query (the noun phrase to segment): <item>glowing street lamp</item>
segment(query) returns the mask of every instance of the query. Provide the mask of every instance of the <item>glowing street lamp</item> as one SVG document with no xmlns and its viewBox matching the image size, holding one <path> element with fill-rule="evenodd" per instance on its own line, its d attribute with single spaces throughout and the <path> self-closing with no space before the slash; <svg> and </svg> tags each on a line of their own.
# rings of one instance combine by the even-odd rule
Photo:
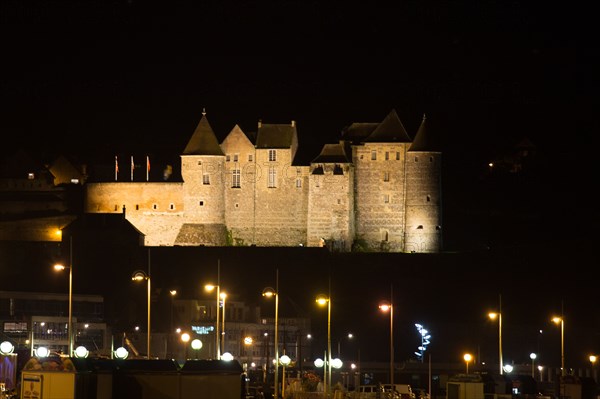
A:
<svg viewBox="0 0 600 399">
<path fill-rule="evenodd" d="M 184 358 L 186 361 L 188 357 L 187 355 L 188 351 L 187 350 L 187 344 L 190 340 L 191 338 L 189 333 L 182 333 L 180 338 L 184 345 Z"/>
<path fill-rule="evenodd" d="M 488 312 L 488 317 L 493 320 L 498 319 L 499 337 L 499 341 L 498 345 L 499 351 L 499 370 L 501 376 L 503 373 L 503 367 L 502 334 L 502 314 L 499 312 L 490 312 L 489 314 Z"/>
<path fill-rule="evenodd" d="M 553 317 L 552 320 L 555 324 L 560 324 L 561 330 L 561 374 L 564 378 L 566 372 L 565 368 L 564 343 L 564 318 L 562 317 Z"/>
<path fill-rule="evenodd" d="M 285 369 L 291 362 L 291 358 L 285 354 L 279 358 L 279 362 L 282 366 L 282 397 L 285 398 L 285 375 L 286 377 Z"/>
<path fill-rule="evenodd" d="M 390 385 L 394 386 L 394 354 L 393 331 L 393 307 L 391 299 L 393 297 L 390 297 L 390 303 L 383 303 L 379 305 L 379 309 L 384 312 L 389 312 L 390 314 L 390 372 Z"/>
<path fill-rule="evenodd" d="M 536 353 L 530 353 L 530 355 L 529 355 L 532 362 L 531 363 L 532 370 L 531 372 L 532 378 L 535 378 L 535 371 L 534 364 L 535 360 L 537 357 Z"/>
<path fill-rule="evenodd" d="M 327 370 L 327 378 L 326 385 L 324 391 L 327 395 L 331 390 L 331 359 L 332 361 L 331 354 L 331 299 L 324 295 L 319 295 L 316 299 L 317 304 L 321 306 L 327 305 L 328 310 L 327 321 L 327 358 L 326 362 Z"/>
<path fill-rule="evenodd" d="M 591 367 L 593 368 L 595 364 L 595 363 L 597 360 L 597 356 L 595 355 L 591 355 L 589 356 L 589 360 L 591 363 Z"/>
<path fill-rule="evenodd" d="M 464 353 L 463 359 L 465 360 L 466 366 L 466 374 L 470 373 L 469 372 L 468 370 L 469 364 L 469 363 L 472 359 L 472 355 L 468 353 L 466 353 L 465 355 Z"/>
<path fill-rule="evenodd" d="M 271 287 L 267 287 L 263 289 L 262 296 L 269 298 L 274 297 L 275 301 L 275 309 L 274 332 L 274 341 L 275 359 L 279 359 L 278 331 L 278 305 L 279 301 L 278 284 L 278 268 L 276 271 L 276 288 L 274 289 Z M 278 366 L 276 363 L 274 373 L 274 397 L 277 398 L 278 396 L 278 385 L 279 379 L 278 370 Z"/>
<path fill-rule="evenodd" d="M 217 265 L 217 285 L 209 284 L 205 284 L 205 291 L 211 292 L 216 289 L 216 313 L 215 332 L 216 344 L 215 342 L 216 352 L 216 357 L 218 361 L 221 357 L 220 352 L 220 335 L 219 331 L 220 317 L 220 302 L 221 298 L 220 293 L 220 260 Z"/>
<path fill-rule="evenodd" d="M 225 341 L 226 343 L 225 336 L 225 306 L 227 294 L 224 292 L 220 292 L 220 297 L 222 301 L 222 328 L 221 332 L 222 342 L 221 341 L 222 349 L 222 353 L 226 352 L 225 351 Z"/>
<path fill-rule="evenodd" d="M 70 266 L 66 266 L 59 264 L 54 265 L 54 269 L 58 271 L 64 271 L 65 269 L 69 269 L 69 285 L 68 308 L 68 326 L 67 330 L 68 334 L 68 352 L 69 356 L 73 356 L 73 342 L 74 336 L 72 328 L 73 323 L 72 320 L 72 272 L 73 268 L 72 253 L 72 235 L 70 235 L 69 240 L 69 253 L 70 251 L 69 260 Z"/>
<path fill-rule="evenodd" d="M 136 270 L 132 275 L 132 280 L 137 282 L 147 280 L 147 358 L 150 359 L 151 355 L 151 294 L 151 282 L 150 275 L 141 270 Z"/>
</svg>

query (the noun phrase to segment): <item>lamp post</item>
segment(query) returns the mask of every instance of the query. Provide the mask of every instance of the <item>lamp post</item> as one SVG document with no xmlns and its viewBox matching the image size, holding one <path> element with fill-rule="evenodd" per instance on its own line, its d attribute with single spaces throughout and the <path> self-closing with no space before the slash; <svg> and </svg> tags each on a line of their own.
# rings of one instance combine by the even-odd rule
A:
<svg viewBox="0 0 600 399">
<path fill-rule="evenodd" d="M 472 359 L 472 355 L 468 353 L 466 353 L 465 355 L 464 353 L 463 359 L 465 360 L 466 366 L 466 374 L 469 374 L 468 367 L 469 369 L 469 363 Z"/>
<path fill-rule="evenodd" d="M 216 340 L 215 344 L 216 352 L 216 356 L 217 360 L 220 360 L 220 334 L 219 330 L 220 318 L 220 259 L 217 266 L 217 285 L 209 284 L 205 285 L 205 289 L 210 292 L 216 289 L 216 313 L 215 332 L 215 336 Z"/>
<path fill-rule="evenodd" d="M 555 324 L 560 324 L 561 330 L 561 376 L 565 376 L 565 364 L 564 343 L 564 318 L 562 317 L 553 317 L 552 320 Z"/>
<path fill-rule="evenodd" d="M 326 303 L 328 308 L 327 325 L 327 357 L 326 361 L 327 373 L 327 379 L 324 391 L 327 396 L 331 390 L 331 299 L 324 295 L 319 295 L 316 300 L 319 305 L 324 306 Z"/>
<path fill-rule="evenodd" d="M 280 362 L 282 366 L 282 397 L 285 398 L 285 376 L 286 378 L 285 368 L 290 364 L 291 360 L 291 358 L 284 353 L 279 360 L 279 364 Z M 277 396 L 274 397 L 277 398 Z"/>
<path fill-rule="evenodd" d="M 184 346 L 184 361 L 186 361 L 188 356 L 187 357 L 188 350 L 187 345 L 190 340 L 191 336 L 187 333 L 183 333 L 182 335 L 181 333 L 181 341 L 183 342 Z"/>
<path fill-rule="evenodd" d="M 537 356 L 536 353 L 530 353 L 530 358 L 532 362 L 531 363 L 531 372 L 532 378 L 535 378 L 535 372 L 534 363 Z"/>
<path fill-rule="evenodd" d="M 174 297 L 176 296 L 177 292 L 177 290 L 173 290 L 175 289 L 169 291 L 169 292 L 171 296 L 171 300 L 170 319 L 170 333 L 174 332 L 173 331 L 173 307 Z"/>
<path fill-rule="evenodd" d="M 222 301 L 222 316 L 221 343 L 222 347 L 221 349 L 221 353 L 225 353 L 225 341 L 226 343 L 225 334 L 225 305 L 227 294 L 224 292 L 220 292 L 220 297 Z"/>
<path fill-rule="evenodd" d="M 132 279 L 134 281 L 140 281 L 147 280 L 147 358 L 150 359 L 151 355 L 151 294 L 151 282 L 150 275 L 141 270 L 133 272 Z"/>
<path fill-rule="evenodd" d="M 390 316 L 390 384 L 394 387 L 394 354 L 393 331 L 393 287 L 390 290 L 390 303 L 383 303 L 379 305 L 379 309 L 384 312 L 388 312 L 389 310 Z"/>
<path fill-rule="evenodd" d="M 278 335 L 278 304 L 279 300 L 278 283 L 278 268 L 276 271 L 276 288 L 274 289 L 271 287 L 267 287 L 263 290 L 262 295 L 268 298 L 275 297 L 275 309 L 274 332 L 274 347 L 276 363 L 274 373 L 274 397 L 278 399 L 278 366 L 279 358 Z M 267 368 L 269 363 L 267 361 Z"/>
<path fill-rule="evenodd" d="M 61 264 L 54 265 L 54 269 L 58 271 L 62 271 L 68 268 L 69 270 L 69 284 L 68 307 L 68 326 L 67 330 L 68 336 L 68 354 L 70 357 L 73 356 L 73 339 L 74 335 L 72 329 L 72 272 L 73 268 L 72 253 L 72 235 L 70 235 L 69 240 L 69 265 L 68 267 Z"/>
<path fill-rule="evenodd" d="M 498 319 L 499 337 L 499 341 L 498 345 L 499 351 L 499 371 L 501 376 L 503 373 L 503 367 L 502 334 L 502 313 L 500 312 L 491 312 L 489 313 L 488 314 L 489 318 L 493 320 Z"/>
</svg>

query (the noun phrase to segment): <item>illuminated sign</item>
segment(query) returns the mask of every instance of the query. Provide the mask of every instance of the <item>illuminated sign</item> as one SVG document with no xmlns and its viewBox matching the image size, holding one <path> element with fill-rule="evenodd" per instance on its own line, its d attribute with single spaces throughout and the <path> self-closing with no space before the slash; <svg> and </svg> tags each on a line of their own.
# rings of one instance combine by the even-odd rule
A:
<svg viewBox="0 0 600 399">
<path fill-rule="evenodd" d="M 207 335 L 215 330 L 214 327 L 215 326 L 192 326 L 192 331 L 199 335 Z"/>
</svg>

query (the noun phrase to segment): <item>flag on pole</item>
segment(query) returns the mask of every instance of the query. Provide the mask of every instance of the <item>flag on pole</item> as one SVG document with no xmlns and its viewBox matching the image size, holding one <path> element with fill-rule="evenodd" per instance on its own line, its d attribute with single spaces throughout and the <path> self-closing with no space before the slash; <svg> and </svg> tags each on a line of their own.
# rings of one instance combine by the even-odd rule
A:
<svg viewBox="0 0 600 399">
<path fill-rule="evenodd" d="M 145 157 L 147 158 L 147 162 L 146 165 L 147 163 L 146 178 L 148 182 L 149 180 L 150 163 L 149 157 L 150 156 Z"/>
<path fill-rule="evenodd" d="M 133 175 L 135 166 L 134 165 L 134 160 L 132 155 L 131 157 L 131 181 L 133 181 Z"/>
<path fill-rule="evenodd" d="M 118 158 L 115 154 L 115 181 L 119 180 L 118 179 L 118 171 L 119 173 L 118 164 Z"/>
</svg>

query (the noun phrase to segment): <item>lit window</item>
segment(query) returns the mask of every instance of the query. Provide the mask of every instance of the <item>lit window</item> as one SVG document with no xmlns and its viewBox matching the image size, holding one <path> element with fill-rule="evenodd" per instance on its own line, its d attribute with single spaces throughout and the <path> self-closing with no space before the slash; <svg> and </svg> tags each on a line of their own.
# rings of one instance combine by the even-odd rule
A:
<svg viewBox="0 0 600 399">
<path fill-rule="evenodd" d="M 28 179 L 31 180 L 35 179 L 35 174 L 33 173 L 28 173 Z"/>
<path fill-rule="evenodd" d="M 274 167 L 270 167 L 269 169 L 268 178 L 268 187 L 271 188 L 275 188 L 276 186 L 276 179 L 277 177 L 276 170 Z"/>
<path fill-rule="evenodd" d="M 235 169 L 233 170 L 232 171 L 232 188 L 240 188 L 241 186 L 241 173 L 239 169 Z"/>
<path fill-rule="evenodd" d="M 276 150 L 269 150 L 269 155 L 268 153 L 269 159 L 269 161 L 274 162 L 272 161 L 276 161 Z"/>
</svg>

